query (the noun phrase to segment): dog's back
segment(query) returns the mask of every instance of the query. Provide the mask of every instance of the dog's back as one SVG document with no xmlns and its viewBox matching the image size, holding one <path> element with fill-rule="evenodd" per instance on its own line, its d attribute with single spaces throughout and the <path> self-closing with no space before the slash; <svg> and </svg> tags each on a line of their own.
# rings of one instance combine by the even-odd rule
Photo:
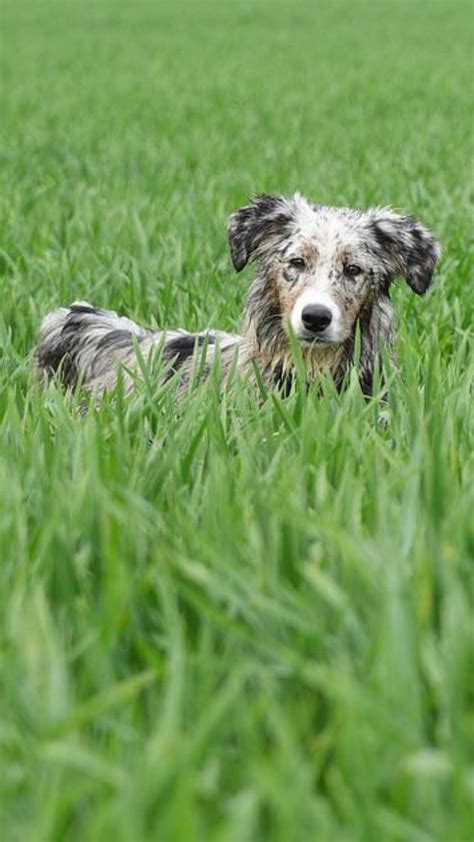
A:
<svg viewBox="0 0 474 842">
<path fill-rule="evenodd" d="M 35 365 L 40 376 L 50 378 L 56 374 L 66 387 L 73 388 L 81 383 L 85 388 L 102 392 L 114 387 L 119 369 L 123 368 L 126 385 L 132 385 L 128 372 L 136 370 L 140 359 L 147 362 L 153 349 L 159 349 L 164 361 L 163 380 L 179 369 L 191 368 L 194 355 L 197 349 L 206 345 L 207 356 L 213 358 L 217 343 L 223 351 L 234 348 L 239 344 L 240 337 L 217 331 L 195 334 L 181 330 L 157 331 L 143 327 L 128 318 L 119 316 L 116 312 L 97 308 L 86 302 L 78 301 L 67 307 L 62 307 L 47 315 L 40 328 L 38 345 L 35 352 Z"/>
</svg>

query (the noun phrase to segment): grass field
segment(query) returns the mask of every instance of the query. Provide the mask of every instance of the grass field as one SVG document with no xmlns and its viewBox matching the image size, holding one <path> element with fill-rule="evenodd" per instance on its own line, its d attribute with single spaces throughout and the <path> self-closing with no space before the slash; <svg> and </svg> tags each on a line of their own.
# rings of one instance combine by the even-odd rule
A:
<svg viewBox="0 0 474 842">
<path fill-rule="evenodd" d="M 117 2 L 7 0 L 2 4 L 0 408 L 0 606 L 0 825 L 5 842 L 93 840 L 180 842 L 467 842 L 473 837 L 473 636 L 470 587 L 474 540 L 472 388 L 474 289 L 469 269 L 472 252 L 471 4 L 455 0 L 353 0 Z M 253 192 L 299 190 L 320 202 L 362 206 L 387 203 L 416 214 L 438 234 L 445 252 L 435 284 L 427 299 L 416 298 L 402 281 L 393 292 L 399 325 L 399 374 L 387 363 L 390 405 L 363 401 L 355 381 L 341 398 L 326 383 L 322 397 L 299 388 L 287 399 L 262 400 L 243 387 L 221 402 L 215 378 L 176 409 L 172 391 L 145 383 L 134 398 L 80 419 L 76 403 L 53 386 L 41 396 L 26 362 L 43 313 L 79 297 L 124 311 L 147 324 L 236 330 L 252 269 L 235 276 L 227 253 L 225 218 Z"/>
</svg>

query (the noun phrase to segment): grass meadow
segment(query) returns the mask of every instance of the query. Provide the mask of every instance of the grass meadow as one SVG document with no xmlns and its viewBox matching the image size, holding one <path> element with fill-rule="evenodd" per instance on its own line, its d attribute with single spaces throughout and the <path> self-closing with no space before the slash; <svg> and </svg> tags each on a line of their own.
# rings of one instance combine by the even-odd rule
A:
<svg viewBox="0 0 474 842">
<path fill-rule="evenodd" d="M 146 842 L 467 842 L 473 837 L 474 749 L 472 582 L 474 508 L 472 404 L 474 289 L 470 273 L 472 212 L 472 5 L 462 0 L 366 0 L 223 1 L 4 0 L 1 13 L 0 370 L 0 825 L 4 842 Z M 217 375 L 177 406 L 171 389 L 149 376 L 129 402 L 120 398 L 81 418 L 77 398 L 65 397 L 54 384 L 41 395 L 27 363 L 40 319 L 50 308 L 82 297 L 153 325 L 237 330 L 252 269 L 233 273 L 224 229 L 228 214 L 258 191 L 289 193 L 298 189 L 321 203 L 363 206 L 386 203 L 417 215 L 437 233 L 445 252 L 432 291 L 421 300 L 400 280 L 393 293 L 399 326 L 398 368 L 385 361 L 390 401 L 363 400 L 355 380 L 342 397 L 326 382 L 320 395 L 297 387 L 288 399 L 257 395 L 243 384 L 221 400 Z"/>
</svg>

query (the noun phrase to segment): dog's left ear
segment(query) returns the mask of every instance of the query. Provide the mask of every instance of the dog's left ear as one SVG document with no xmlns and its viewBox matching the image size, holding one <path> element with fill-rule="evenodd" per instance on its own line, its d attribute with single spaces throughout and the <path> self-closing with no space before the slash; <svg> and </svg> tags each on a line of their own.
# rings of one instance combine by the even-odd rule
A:
<svg viewBox="0 0 474 842">
<path fill-rule="evenodd" d="M 288 202 L 284 197 L 276 195 L 261 194 L 254 196 L 250 204 L 234 212 L 230 217 L 228 224 L 228 236 L 231 255 L 234 267 L 239 272 L 245 267 L 249 260 L 255 256 L 263 242 L 268 236 L 281 234 L 291 220 L 291 213 Z"/>
<path fill-rule="evenodd" d="M 399 275 L 405 278 L 410 287 L 419 295 L 423 295 L 430 286 L 434 270 L 441 253 L 440 245 L 428 229 L 411 216 L 398 215 L 389 209 L 377 209 L 372 212 L 372 219 L 373 233 L 382 252 L 383 257 L 394 276 Z"/>
</svg>

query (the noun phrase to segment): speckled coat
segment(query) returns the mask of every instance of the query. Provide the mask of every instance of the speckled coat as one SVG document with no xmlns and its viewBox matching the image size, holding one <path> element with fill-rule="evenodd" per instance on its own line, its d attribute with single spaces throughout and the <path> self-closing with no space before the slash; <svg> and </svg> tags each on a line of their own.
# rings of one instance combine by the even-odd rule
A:
<svg viewBox="0 0 474 842">
<path fill-rule="evenodd" d="M 328 372 L 340 389 L 353 362 L 357 325 L 360 330 L 360 354 L 356 363 L 363 393 L 371 394 L 374 365 L 382 344 L 390 348 L 394 339 L 393 314 L 389 295 L 392 282 L 402 276 L 414 292 L 423 296 L 430 284 L 441 249 L 431 233 L 413 217 L 396 214 L 388 208 L 376 208 L 364 211 L 315 205 L 298 194 L 290 198 L 266 195 L 258 196 L 230 217 L 228 230 L 231 255 L 235 269 L 240 272 L 250 260 L 256 264 L 256 276 L 250 287 L 244 314 L 242 336 L 213 330 L 195 334 L 182 330 L 152 330 L 107 310 L 98 309 L 83 301 L 55 310 L 44 318 L 34 356 L 36 368 L 44 376 L 58 375 L 66 387 L 81 386 L 97 394 L 114 388 L 118 370 L 122 368 L 126 389 L 133 388 L 134 376 L 155 351 L 162 361 L 159 376 L 164 380 L 180 369 L 180 390 L 187 388 L 197 356 L 205 356 L 203 372 L 208 374 L 218 347 L 224 378 L 233 365 L 250 377 L 257 366 L 267 388 L 286 389 L 291 382 L 294 366 L 291 341 L 299 341 L 310 383 L 323 371 Z M 324 310 L 327 325 L 315 334 L 308 314 Z"/>
</svg>

